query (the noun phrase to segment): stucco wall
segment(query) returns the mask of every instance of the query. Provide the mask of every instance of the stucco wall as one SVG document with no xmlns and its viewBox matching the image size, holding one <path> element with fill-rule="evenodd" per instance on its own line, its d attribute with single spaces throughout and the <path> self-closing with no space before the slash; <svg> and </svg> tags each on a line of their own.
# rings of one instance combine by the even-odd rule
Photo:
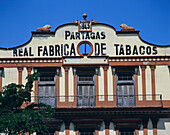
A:
<svg viewBox="0 0 170 135">
<path fill-rule="evenodd" d="M 147 127 L 148 129 L 148 135 L 153 135 L 153 128 L 152 121 L 149 119 Z"/>
<path fill-rule="evenodd" d="M 113 93 L 113 83 L 112 70 L 110 65 L 107 71 L 107 81 L 108 91 L 108 95 L 111 95 L 109 96 L 108 96 L 108 100 L 111 101 L 113 101 L 113 95 L 112 97 Z"/>
<path fill-rule="evenodd" d="M 70 128 L 69 126 L 70 130 L 69 135 L 75 135 L 76 133 L 75 134 L 75 129 L 73 128 L 76 126 L 72 123 L 70 123 Z"/>
<path fill-rule="evenodd" d="M 15 83 L 18 84 L 18 69 L 16 68 L 4 68 L 4 71 L 2 81 L 2 87 L 11 83 Z"/>
<path fill-rule="evenodd" d="M 36 86 L 35 85 L 35 81 L 34 81 L 32 90 L 33 90 L 31 93 L 32 99 L 31 97 L 31 102 L 34 102 L 35 100 L 35 87 L 38 87 Z M 25 76 L 27 76 L 27 72 L 26 67 L 24 71 L 25 71 Z M 34 68 L 32 68 L 31 73 L 32 75 L 34 72 Z M 23 84 L 25 84 L 27 80 L 25 78 L 25 83 Z M 23 74 L 23 76 L 24 76 L 24 75 Z"/>
<path fill-rule="evenodd" d="M 156 94 L 162 94 L 163 100 L 170 100 L 170 79 L 168 66 L 156 66 L 155 73 L 155 78 L 156 90 Z"/>
<path fill-rule="evenodd" d="M 31 41 L 21 47 L 16 48 L 20 49 L 23 55 L 26 49 L 28 53 L 30 48 L 31 48 L 31 53 L 35 55 L 33 56 L 13 56 L 13 51 L 12 49 L 4 50 L 0 49 L 0 57 L 4 58 L 9 57 L 35 57 L 39 56 L 38 53 L 39 52 L 40 57 L 44 57 L 43 54 L 44 47 L 47 46 L 48 51 L 48 55 L 44 56 L 47 57 L 61 57 L 61 55 L 59 56 L 50 56 L 49 53 L 49 45 L 53 46 L 55 49 L 55 45 L 57 45 L 61 47 L 61 45 L 68 44 L 68 46 L 67 50 L 69 51 L 69 56 L 72 44 L 74 44 L 75 52 L 76 56 L 79 56 L 76 49 L 78 44 L 82 41 L 85 40 L 89 40 L 93 45 L 93 47 L 95 43 L 98 43 L 99 45 L 104 44 L 104 48 L 105 46 L 107 48 L 103 50 L 106 55 L 113 56 L 125 56 L 126 54 L 126 45 L 130 45 L 131 47 L 131 52 L 133 51 L 133 48 L 137 47 L 137 49 L 138 53 L 134 55 L 143 56 L 156 56 L 155 52 L 153 48 L 157 48 L 157 55 L 161 56 L 170 55 L 170 47 L 161 47 L 150 45 L 142 41 L 139 37 L 137 33 L 131 34 L 116 34 L 115 30 L 107 25 L 101 24 L 97 24 L 99 25 L 93 25 L 92 31 L 95 33 L 105 33 L 105 38 L 87 39 L 83 39 L 81 35 L 80 37 L 82 38 L 72 39 L 71 40 L 69 36 L 66 40 L 65 36 L 68 35 L 64 32 L 69 31 L 71 32 L 69 34 L 78 32 L 78 26 L 76 25 L 65 25 L 59 28 L 54 35 L 44 34 L 43 35 L 39 34 L 34 34 Z M 124 50 L 124 54 L 118 54 L 117 55 L 116 50 L 120 50 L 120 46 Z M 140 54 L 139 48 L 141 47 L 142 45 L 145 49 L 143 50 L 144 54 Z M 146 49 L 148 46 L 151 50 L 151 55 L 150 53 L 148 54 L 146 53 Z M 117 49 L 116 49 L 116 45 L 115 47 L 114 44 L 118 44 L 119 45 Z M 129 53 L 131 54 L 127 56 L 135 56 L 131 53 Z M 92 55 L 95 55 L 95 52 L 93 51 Z M 40 48 L 38 49 L 38 45 Z M 101 55 L 101 51 L 100 54 L 98 55 Z M 16 51 L 19 52 L 19 50 Z M 100 48 L 101 50 L 101 45 Z M 37 51 L 40 50 L 42 51 Z"/>
<path fill-rule="evenodd" d="M 112 122 L 111 121 L 109 128 L 110 129 L 109 132 L 110 135 L 116 135 L 116 132 L 114 127 L 115 127 L 114 123 Z"/>
<path fill-rule="evenodd" d="M 98 80 L 99 88 L 98 86 L 99 90 L 99 95 L 104 95 L 104 71 L 102 66 L 100 66 L 98 76 Z M 104 101 L 104 96 L 99 96 L 99 101 Z"/>
<path fill-rule="evenodd" d="M 73 102 L 74 100 L 74 96 L 73 98 L 74 94 L 74 82 L 73 73 L 73 69 L 71 66 L 69 69 L 69 73 L 68 71 L 69 75 L 68 73 L 69 78 L 68 76 L 69 80 L 68 78 L 69 83 L 68 88 L 69 86 L 69 94 L 70 98 L 69 96 L 69 102 Z"/>
<path fill-rule="evenodd" d="M 137 97 L 139 98 L 137 99 L 142 100 L 143 99 L 142 94 L 143 94 L 142 91 L 142 72 L 140 67 L 139 67 L 138 80 L 138 95 L 141 95 Z"/>
<path fill-rule="evenodd" d="M 152 94 L 151 96 L 152 92 L 151 81 L 151 71 L 150 66 L 146 66 L 145 74 L 146 80 L 146 93 L 147 97 L 146 95 L 146 100 L 152 100 Z"/>
<path fill-rule="evenodd" d="M 158 122 L 157 127 L 157 131 L 158 135 L 169 135 L 170 131 L 170 119 L 160 119 Z M 153 135 L 153 128 L 152 121 L 149 119 L 147 126 L 148 130 L 146 131 L 148 131 L 148 135 Z M 111 122 L 109 128 L 109 133 L 112 135 L 116 135 L 116 131 L 114 127 L 115 127 L 113 122 Z M 99 135 L 105 135 L 105 124 L 106 123 L 102 122 L 99 129 Z M 69 130 L 70 128 L 70 133 L 71 135 L 75 135 L 75 133 L 74 124 L 72 123 L 70 123 Z M 65 133 L 65 124 L 62 124 L 61 127 L 59 134 L 60 135 L 64 135 Z M 142 124 L 139 130 L 139 135 L 143 135 L 143 126 Z"/>
<path fill-rule="evenodd" d="M 105 123 L 103 121 L 100 126 L 99 135 L 105 135 Z"/>
<path fill-rule="evenodd" d="M 143 125 L 141 124 L 139 131 L 139 135 L 143 135 Z"/>
<path fill-rule="evenodd" d="M 59 86 L 60 84 L 59 96 L 65 96 L 65 71 L 63 67 L 61 67 L 60 75 L 59 79 L 60 77 L 60 83 Z M 65 98 L 64 97 L 60 97 L 60 102 L 64 102 L 65 100 Z"/>
<path fill-rule="evenodd" d="M 27 81 L 27 79 L 26 78 L 28 73 L 27 72 L 27 68 L 25 66 L 22 71 L 22 84 L 24 84 L 25 85 Z M 30 72 L 33 73 L 33 70 Z"/>
<path fill-rule="evenodd" d="M 158 122 L 157 127 L 158 135 L 169 135 L 170 133 L 170 119 L 166 118 L 162 119 L 161 118 Z"/>
<path fill-rule="evenodd" d="M 65 126 L 64 122 L 61 126 L 59 133 L 59 135 L 65 135 Z"/>
</svg>

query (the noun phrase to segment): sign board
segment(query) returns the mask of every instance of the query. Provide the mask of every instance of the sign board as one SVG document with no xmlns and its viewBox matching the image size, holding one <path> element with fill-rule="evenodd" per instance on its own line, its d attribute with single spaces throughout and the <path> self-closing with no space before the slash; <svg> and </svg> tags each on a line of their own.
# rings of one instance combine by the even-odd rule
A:
<svg viewBox="0 0 170 135">
<path fill-rule="evenodd" d="M 74 57 L 80 56 L 84 57 L 84 55 L 80 48 L 85 44 L 84 47 L 88 46 L 90 51 L 87 53 L 86 48 L 85 50 L 87 56 L 100 56 L 119 57 L 126 56 L 124 57 L 131 56 L 161 56 L 170 55 L 170 46 L 162 46 L 154 45 L 145 41 L 141 39 L 139 35 L 139 31 L 126 32 L 116 31 L 114 27 L 107 24 L 99 23 L 94 21 L 88 21 L 87 22 L 85 18 L 83 21 L 77 21 L 72 23 L 66 24 L 60 26 L 53 32 L 46 33 L 34 32 L 30 40 L 26 43 L 17 47 L 7 49 L 5 48 L 0 48 L 0 57 L 11 58 L 40 57 L 61 57 L 65 56 L 70 57 Z"/>
</svg>

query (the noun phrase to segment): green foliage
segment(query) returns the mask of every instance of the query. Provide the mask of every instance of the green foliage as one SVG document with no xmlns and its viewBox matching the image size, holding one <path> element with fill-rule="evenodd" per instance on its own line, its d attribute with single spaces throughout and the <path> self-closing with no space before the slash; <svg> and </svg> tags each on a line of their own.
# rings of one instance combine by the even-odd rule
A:
<svg viewBox="0 0 170 135">
<path fill-rule="evenodd" d="M 26 79 L 28 80 L 25 86 L 23 85 L 18 85 L 14 83 L 12 83 L 4 87 L 2 92 L 0 92 L 0 133 L 3 133 L 15 135 L 22 133 L 22 134 L 27 132 L 31 133 L 36 132 L 40 132 L 43 134 L 47 129 L 46 125 L 43 122 L 43 120 L 50 119 L 52 118 L 54 110 L 49 106 L 41 103 L 41 104 L 30 103 L 31 99 L 31 93 L 33 85 L 33 82 L 38 79 L 39 75 L 39 73 L 35 73 L 31 75 L 29 75 Z M 23 104 L 27 104 L 27 107 L 23 108 L 22 107 Z"/>
</svg>

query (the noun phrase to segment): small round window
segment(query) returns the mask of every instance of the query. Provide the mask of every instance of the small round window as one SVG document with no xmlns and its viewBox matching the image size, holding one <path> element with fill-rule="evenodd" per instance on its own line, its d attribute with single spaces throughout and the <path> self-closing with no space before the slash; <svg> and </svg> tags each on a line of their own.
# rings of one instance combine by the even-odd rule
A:
<svg viewBox="0 0 170 135">
<path fill-rule="evenodd" d="M 77 47 L 77 52 L 78 50 L 79 55 L 83 56 L 87 56 L 87 57 L 92 54 L 93 50 L 93 48 L 92 44 L 88 41 L 83 41 L 79 43 Z"/>
</svg>

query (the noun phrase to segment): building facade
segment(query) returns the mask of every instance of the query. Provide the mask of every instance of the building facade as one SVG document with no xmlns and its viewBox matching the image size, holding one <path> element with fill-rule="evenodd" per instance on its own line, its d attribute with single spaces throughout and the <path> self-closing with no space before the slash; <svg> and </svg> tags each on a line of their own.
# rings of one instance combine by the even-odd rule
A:
<svg viewBox="0 0 170 135">
<path fill-rule="evenodd" d="M 36 32 L 32 32 L 32 37 L 27 43 L 13 48 L 0 48 L 0 92 L 2 87 L 12 82 L 20 84 L 26 83 L 25 77 L 29 74 L 36 72 L 40 73 L 39 79 L 35 81 L 31 100 L 36 103 L 45 103 L 52 106 L 56 110 L 54 119 L 50 121 L 45 122 L 49 128 L 48 134 L 64 135 L 154 135 L 169 135 L 170 129 L 170 46 L 161 46 L 152 44 L 145 41 L 139 36 L 139 31 L 135 31 L 133 27 L 123 26 L 121 31 L 117 31 L 114 27 L 107 24 L 100 23 L 94 20 L 90 21 L 86 20 L 87 15 L 83 15 L 84 20 L 80 21 L 76 21 L 57 27 L 55 31 L 51 32 L 48 27 L 39 28 Z"/>
</svg>

